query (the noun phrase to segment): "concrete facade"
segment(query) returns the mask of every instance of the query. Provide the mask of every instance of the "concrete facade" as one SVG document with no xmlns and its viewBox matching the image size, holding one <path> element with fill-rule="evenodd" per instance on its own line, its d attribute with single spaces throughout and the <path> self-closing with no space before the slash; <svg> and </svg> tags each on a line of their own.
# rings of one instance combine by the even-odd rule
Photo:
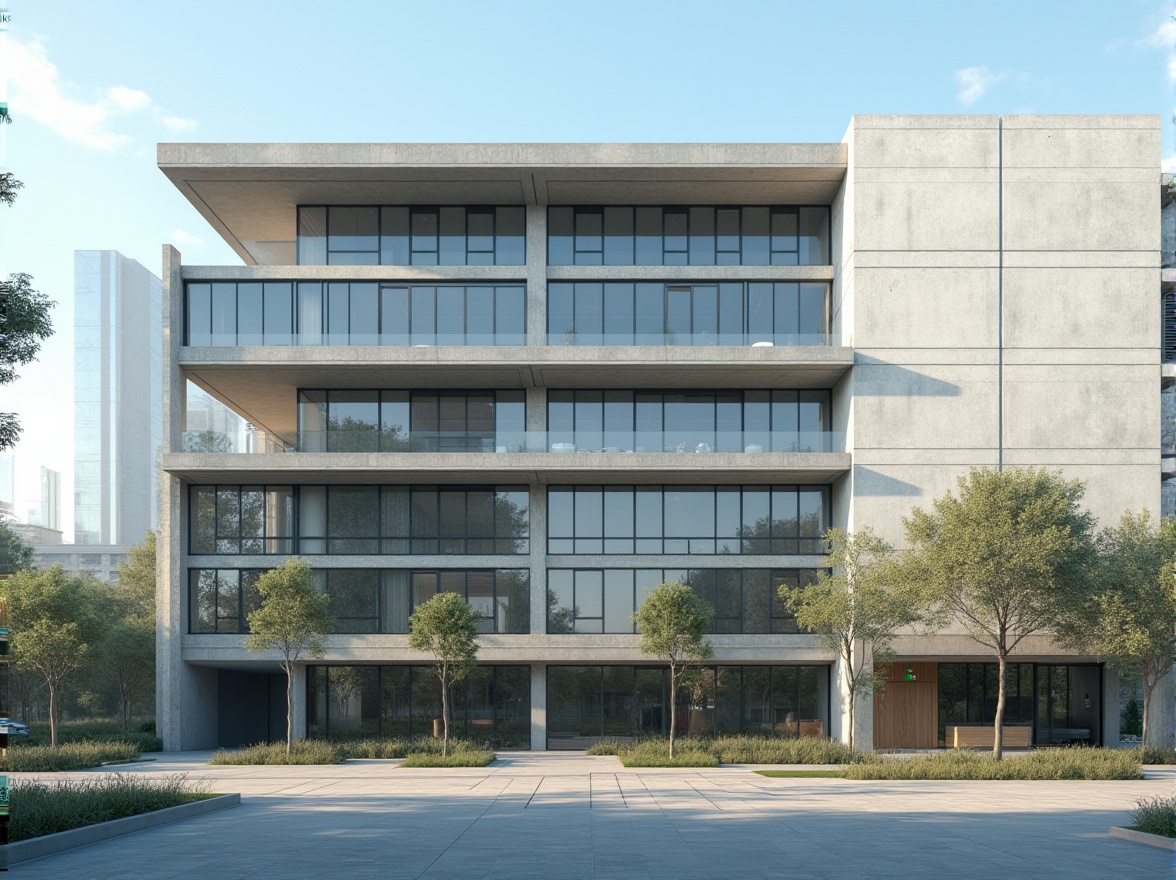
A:
<svg viewBox="0 0 1176 880">
<path fill-rule="evenodd" d="M 266 569 L 274 555 L 198 555 L 188 548 L 189 487 L 209 485 L 527 485 L 530 496 L 530 553 L 518 555 L 314 556 L 314 568 L 528 569 L 531 632 L 482 636 L 480 663 L 529 666 L 531 747 L 547 748 L 550 665 L 646 665 L 633 634 L 547 634 L 548 568 L 817 568 L 818 556 L 547 555 L 547 488 L 564 485 L 789 485 L 830 487 L 829 525 L 872 529 L 900 543 L 903 515 L 947 492 L 973 467 L 1046 466 L 1087 482 L 1086 505 L 1106 524 L 1128 509 L 1160 509 L 1159 119 L 1150 117 L 855 117 L 841 144 L 795 145 L 159 145 L 159 166 L 249 265 L 187 268 L 174 248 L 164 249 L 164 425 L 159 588 L 159 729 L 168 750 L 217 745 L 218 670 L 275 673 L 276 663 L 247 654 L 239 634 L 190 632 L 189 569 Z M 527 431 L 547 431 L 547 389 L 830 389 L 830 451 L 688 455 L 606 451 L 572 456 L 539 453 L 297 452 L 297 390 L 305 388 L 524 389 Z M 185 284 L 212 282 L 518 282 L 526 285 L 525 346 L 188 346 L 184 335 Z M 645 281 L 683 282 L 829 282 L 829 344 L 816 346 L 548 345 L 548 285 L 556 281 Z M 561 205 L 828 205 L 830 264 L 813 266 L 548 266 L 547 208 Z M 526 263 L 519 266 L 294 266 L 299 205 L 451 205 L 525 205 Z M 816 665 L 828 676 L 827 734 L 847 740 L 847 713 L 834 656 L 806 634 L 731 634 L 712 637 L 717 665 Z M 255 454 L 184 451 L 185 392 L 190 381 L 275 440 Z M 331 636 L 324 665 L 420 664 L 403 634 Z M 965 635 L 947 634 L 901 638 L 897 655 L 904 660 L 983 663 L 991 658 Z M 1117 678 L 1102 670 L 1101 740 L 1118 741 Z M 1044 664 L 1087 663 L 1040 637 L 1028 640 L 1017 659 Z M 873 741 L 872 705 L 864 700 L 856 713 L 858 743 Z M 296 730 L 305 733 L 308 698 L 304 676 L 298 683 Z"/>
</svg>

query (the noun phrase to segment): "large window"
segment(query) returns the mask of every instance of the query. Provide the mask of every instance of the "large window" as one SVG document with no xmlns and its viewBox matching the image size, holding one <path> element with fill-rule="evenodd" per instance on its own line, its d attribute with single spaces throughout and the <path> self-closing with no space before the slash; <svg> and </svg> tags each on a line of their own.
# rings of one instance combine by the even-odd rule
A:
<svg viewBox="0 0 1176 880">
<path fill-rule="evenodd" d="M 190 489 L 190 535 L 188 552 L 192 555 L 287 554 L 317 555 L 498 554 L 524 555 L 529 553 L 529 494 L 526 487 L 400 486 L 337 485 L 288 487 L 194 486 Z"/>
<path fill-rule="evenodd" d="M 590 207 L 552 207 L 548 209 L 548 261 L 550 265 L 620 265 L 784 266 L 829 264 L 829 209 L 825 206 L 801 207 L 721 207 L 596 206 Z"/>
<path fill-rule="evenodd" d="M 351 634 L 408 634 L 409 618 L 414 608 L 440 592 L 458 592 L 479 614 L 479 633 L 528 633 L 530 628 L 529 572 L 525 569 L 447 570 L 385 569 L 320 569 L 313 572 L 317 585 L 330 596 L 331 610 L 339 624 L 336 632 Z M 248 613 L 261 605 L 255 584 L 263 570 L 193 569 L 189 571 L 190 633 L 248 633 Z"/>
<path fill-rule="evenodd" d="M 829 390 L 667 391 L 589 390 L 552 390 L 548 392 L 548 431 L 550 444 L 569 444 L 577 450 L 660 452 L 818 452 L 831 450 Z"/>
<path fill-rule="evenodd" d="M 718 634 L 786 634 L 799 632 L 795 619 L 779 595 L 779 588 L 803 586 L 815 582 L 818 573 L 812 569 L 548 569 L 547 630 L 549 634 L 582 633 L 636 633 L 632 616 L 650 591 L 663 583 L 680 582 L 689 585 L 713 611 L 711 632 Z"/>
<path fill-rule="evenodd" d="M 821 345 L 829 343 L 828 284 L 821 282 L 549 282 L 548 287 L 548 345 L 673 345 L 696 346 L 723 345 Z"/>
<path fill-rule="evenodd" d="M 374 282 L 274 282 L 189 282 L 186 286 L 187 312 L 187 346 L 260 346 L 319 345 L 338 346 L 406 346 L 525 345 L 525 288 L 522 284 L 446 285 Z"/>
<path fill-rule="evenodd" d="M 730 554 L 769 555 L 824 554 L 823 537 L 829 523 L 829 491 L 823 486 L 567 486 L 548 489 L 548 554 Z"/>
<path fill-rule="evenodd" d="M 716 735 L 747 732 L 784 737 L 827 735 L 830 704 L 829 666 L 754 666 L 718 665 L 704 667 L 695 680 L 676 695 L 677 734 Z M 553 666 L 547 666 L 548 749 L 581 749 L 604 737 L 623 739 L 668 734 L 670 719 L 670 698 L 667 671 L 662 667 L 622 666 Z"/>
<path fill-rule="evenodd" d="M 428 452 L 494 452 L 501 446 L 513 449 L 525 445 L 525 394 L 524 390 L 450 391 L 420 391 L 360 389 L 344 390 L 299 390 L 299 451 Z"/>
<path fill-rule="evenodd" d="M 348 739 L 355 738 L 432 736 L 435 719 L 441 716 L 440 688 L 435 670 L 429 665 L 340 666 L 310 665 L 307 670 L 307 734 L 313 738 Z M 499 748 L 528 748 L 530 744 L 530 669 L 526 666 L 497 666 L 477 665 L 464 680 L 454 686 L 451 701 L 451 734 L 488 743 Z"/>
<path fill-rule="evenodd" d="M 299 206 L 298 263 L 302 265 L 450 265 L 462 266 L 525 265 L 526 214 L 524 206 L 476 207 L 448 206 L 441 207 L 373 206 Z"/>
</svg>

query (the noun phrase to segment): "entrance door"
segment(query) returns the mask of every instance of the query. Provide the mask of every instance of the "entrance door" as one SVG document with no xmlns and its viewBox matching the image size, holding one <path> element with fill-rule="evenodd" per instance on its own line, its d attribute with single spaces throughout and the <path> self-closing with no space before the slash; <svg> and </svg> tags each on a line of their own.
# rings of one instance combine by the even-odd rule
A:
<svg viewBox="0 0 1176 880">
<path fill-rule="evenodd" d="M 937 747 L 937 664 L 897 662 L 888 665 L 885 676 L 886 682 L 884 689 L 874 694 L 874 745 L 875 749 L 932 748 Z"/>
</svg>

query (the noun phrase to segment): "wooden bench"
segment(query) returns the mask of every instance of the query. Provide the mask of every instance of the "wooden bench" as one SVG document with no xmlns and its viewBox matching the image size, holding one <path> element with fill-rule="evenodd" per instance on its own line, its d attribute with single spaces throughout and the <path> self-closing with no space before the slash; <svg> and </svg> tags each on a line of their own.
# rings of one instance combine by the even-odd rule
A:
<svg viewBox="0 0 1176 880">
<path fill-rule="evenodd" d="M 957 748 L 994 748 L 995 725 L 948 725 L 945 729 L 945 742 L 948 747 Z M 1003 746 L 1009 748 L 1030 748 L 1032 727 L 1028 726 L 1005 726 L 1003 728 Z"/>
</svg>

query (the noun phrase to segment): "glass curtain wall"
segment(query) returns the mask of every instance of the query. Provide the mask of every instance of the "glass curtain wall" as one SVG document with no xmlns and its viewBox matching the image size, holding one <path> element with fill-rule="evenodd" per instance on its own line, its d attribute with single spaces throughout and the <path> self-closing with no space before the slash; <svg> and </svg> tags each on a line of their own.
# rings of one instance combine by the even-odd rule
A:
<svg viewBox="0 0 1176 880">
<path fill-rule="evenodd" d="M 298 210 L 298 265 L 392 265 L 521 266 L 525 264 L 526 211 L 524 206 L 474 207 L 452 206 L 300 206 Z"/>
<path fill-rule="evenodd" d="M 548 432 L 551 449 L 562 443 L 576 450 L 701 453 L 716 452 L 782 452 L 825 451 L 823 436 L 830 429 L 831 393 L 828 389 L 784 390 L 679 391 L 581 390 L 549 390 L 548 395 Z"/>
<path fill-rule="evenodd" d="M 309 665 L 307 671 L 307 733 L 310 738 L 351 739 L 386 737 L 433 736 L 435 721 L 441 718 L 440 684 L 432 666 L 413 665 L 355 666 Z M 499 748 L 530 748 L 530 670 L 528 666 L 479 665 L 453 689 L 451 704 L 451 735 L 485 742 Z"/>
<path fill-rule="evenodd" d="M 186 286 L 186 344 L 192 346 L 408 346 L 525 345 L 525 286 L 519 283 L 491 284 L 423 284 L 370 281 L 292 282 L 225 282 L 189 282 Z"/>
<path fill-rule="evenodd" d="M 496 452 L 525 446 L 525 390 L 453 391 L 430 391 L 353 389 L 312 390 L 302 389 L 298 396 L 299 451 L 424 452 Z"/>
<path fill-rule="evenodd" d="M 637 631 L 632 617 L 650 592 L 662 583 L 681 582 L 690 587 L 713 612 L 710 632 L 718 634 L 790 634 L 799 632 L 796 621 L 779 594 L 780 588 L 804 586 L 816 582 L 818 572 L 814 569 L 547 569 L 547 633 L 552 634 L 581 633 L 633 633 Z"/>
<path fill-rule="evenodd" d="M 548 287 L 548 345 L 672 346 L 749 345 L 829 345 L 829 284 L 822 282 L 549 282 Z"/>
<path fill-rule="evenodd" d="M 632 206 L 549 207 L 548 211 L 548 265 L 643 265 L 764 266 L 829 265 L 829 210 L 827 206 L 778 207 L 760 206 L 732 207 L 699 206 L 689 207 Z"/>
<path fill-rule="evenodd" d="M 829 715 L 829 666 L 712 666 L 704 668 L 696 681 L 677 694 L 677 734 L 715 735 L 749 732 L 778 736 L 825 736 Z M 625 740 L 637 737 L 668 734 L 669 718 L 668 672 L 662 667 L 620 666 L 553 666 L 547 666 L 548 749 L 582 749 L 605 737 Z"/>
<path fill-rule="evenodd" d="M 362 569 L 319 569 L 312 572 L 319 590 L 327 592 L 340 634 L 408 634 L 409 618 L 415 607 L 440 592 L 457 592 L 479 613 L 478 632 L 527 634 L 530 630 L 530 577 L 527 569 L 493 569 L 459 570 L 366 568 Z M 255 584 L 264 569 L 189 569 L 189 633 L 249 633 L 248 614 L 261 605 Z"/>
<path fill-rule="evenodd" d="M 830 498 L 827 486 L 562 486 L 548 489 L 548 554 L 733 554 L 756 555 L 785 554 L 820 554 L 826 552 L 822 537 L 828 527 Z"/>
</svg>

